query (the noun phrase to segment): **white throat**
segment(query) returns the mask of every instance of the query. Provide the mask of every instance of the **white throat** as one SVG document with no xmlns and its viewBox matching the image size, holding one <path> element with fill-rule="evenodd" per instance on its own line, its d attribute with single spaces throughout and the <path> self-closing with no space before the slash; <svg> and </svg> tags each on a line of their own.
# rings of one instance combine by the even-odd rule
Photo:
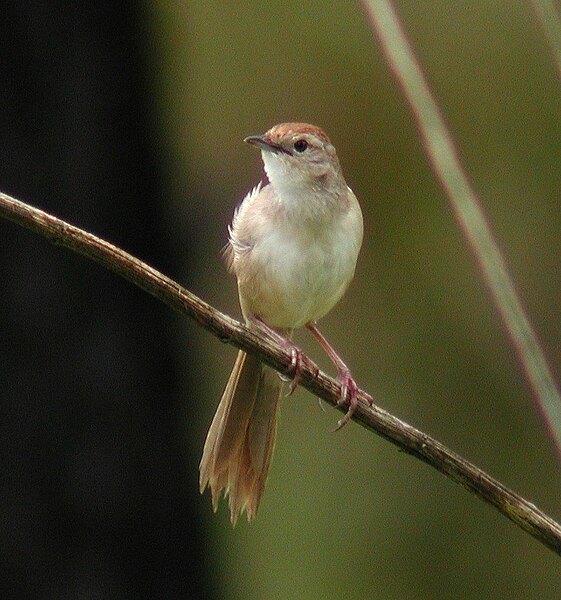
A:
<svg viewBox="0 0 561 600">
<path fill-rule="evenodd" d="M 301 171 L 270 152 L 262 151 L 262 157 L 266 173 L 270 183 L 274 189 L 276 198 L 294 218 L 305 220 L 311 219 L 318 225 L 336 216 L 339 211 L 332 209 L 341 207 L 340 193 L 346 193 L 346 185 L 341 175 L 341 188 L 335 184 L 331 190 L 327 190 L 325 186 L 308 172 L 304 164 Z"/>
</svg>

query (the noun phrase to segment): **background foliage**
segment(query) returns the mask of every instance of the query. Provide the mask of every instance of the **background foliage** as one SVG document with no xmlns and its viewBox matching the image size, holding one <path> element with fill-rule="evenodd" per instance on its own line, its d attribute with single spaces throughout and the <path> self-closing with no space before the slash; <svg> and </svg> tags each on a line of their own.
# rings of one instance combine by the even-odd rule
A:
<svg viewBox="0 0 561 600">
<path fill-rule="evenodd" d="M 194 218 L 203 238 L 195 272 L 194 288 L 223 309 L 236 313 L 235 282 L 225 277 L 218 253 L 233 206 L 259 177 L 259 158 L 239 140 L 283 120 L 305 120 L 324 126 L 337 146 L 348 182 L 362 202 L 366 224 L 365 242 L 354 283 L 343 301 L 322 325 L 354 369 L 357 379 L 386 407 L 433 434 L 554 515 L 559 515 L 559 468 L 527 387 L 471 256 L 425 158 L 411 115 L 384 63 L 358 5 L 344 2 L 218 3 L 192 2 L 157 10 L 162 41 L 162 111 L 174 150 L 171 172 L 177 184 L 177 219 Z M 283 404 L 278 444 L 266 495 L 256 524 L 229 531 L 225 509 L 207 523 L 216 535 L 217 561 L 228 597 L 307 598 L 334 597 L 412 598 L 555 597 L 559 582 L 558 560 L 456 486 L 353 425 L 336 436 L 329 433 L 336 414 L 319 412 L 316 402 L 301 391 Z M 544 37 L 528 2 L 400 2 L 396 5 L 448 122 L 554 368 L 559 371 L 560 291 L 561 89 Z M 200 351 L 208 356 L 201 439 L 218 398 L 235 353 L 203 338 Z M 311 339 L 298 338 L 314 357 L 322 357 Z M 181 188 L 196 192 L 192 205 L 183 203 Z"/>
<path fill-rule="evenodd" d="M 281 121 L 303 120 L 325 127 L 337 147 L 346 177 L 362 204 L 367 231 L 356 275 L 348 294 L 323 323 L 323 329 L 377 403 L 442 441 L 557 518 L 561 518 L 559 463 L 473 259 L 423 153 L 413 119 L 392 78 L 358 4 L 338 1 L 210 2 L 192 1 L 117 5 L 102 2 L 70 11 L 62 1 L 6 7 L 1 25 L 7 50 L 0 65 L 6 89 L 2 93 L 0 183 L 3 189 L 111 240 L 165 271 L 221 310 L 238 315 L 235 281 L 227 275 L 219 253 L 234 206 L 262 175 L 258 153 L 240 141 Z M 559 558 L 444 477 L 352 423 L 337 435 L 330 432 L 339 417 L 301 389 L 283 403 L 277 445 L 268 485 L 256 522 L 231 529 L 225 505 L 213 516 L 208 495 L 197 496 L 197 466 L 205 435 L 236 353 L 117 278 L 7 223 L 0 223 L 2 288 L 0 386 L 3 416 L 0 542 L 7 574 L 3 597 L 72 598 L 374 598 L 382 600 L 428 598 L 558 598 Z M 396 6 L 448 123 L 555 372 L 560 372 L 561 209 L 561 88 L 544 36 L 528 2 L 466 2 L 398 0 Z M 311 336 L 300 334 L 297 339 L 314 359 L 330 368 Z"/>
</svg>

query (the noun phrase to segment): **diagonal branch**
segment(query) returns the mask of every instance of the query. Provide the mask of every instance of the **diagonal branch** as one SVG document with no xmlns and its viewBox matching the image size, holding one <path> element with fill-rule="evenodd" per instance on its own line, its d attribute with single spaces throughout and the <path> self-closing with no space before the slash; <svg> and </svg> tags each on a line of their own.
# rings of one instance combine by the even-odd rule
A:
<svg viewBox="0 0 561 600">
<path fill-rule="evenodd" d="M 262 361 L 287 376 L 291 375 L 291 354 L 256 330 L 251 329 L 215 309 L 152 267 L 110 243 L 42 211 L 0 192 L 0 215 L 47 238 L 52 242 L 84 255 L 128 280 L 176 310 L 189 316 L 205 329 L 220 339 L 259 357 Z M 430 465 L 486 502 L 494 506 L 504 515 L 551 550 L 561 555 L 561 526 L 526 500 L 513 492 L 474 465 L 429 436 L 377 406 L 368 407 L 368 395 L 360 390 L 358 407 L 353 416 L 353 420 L 388 440 L 402 450 Z M 337 407 L 340 388 L 334 380 L 319 370 L 313 362 L 305 359 L 300 384 L 317 396 Z M 345 407 L 338 407 L 344 413 Z"/>
</svg>

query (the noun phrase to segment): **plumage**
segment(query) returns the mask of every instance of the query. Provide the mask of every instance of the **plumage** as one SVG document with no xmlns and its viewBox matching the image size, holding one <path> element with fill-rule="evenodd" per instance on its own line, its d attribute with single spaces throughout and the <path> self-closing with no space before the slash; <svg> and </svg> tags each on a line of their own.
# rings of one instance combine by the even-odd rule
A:
<svg viewBox="0 0 561 600">
<path fill-rule="evenodd" d="M 335 150 L 326 134 L 315 126 L 299 123 L 284 123 L 274 127 L 264 135 L 245 138 L 249 142 L 260 147 L 269 183 L 256 185 L 235 212 L 229 231 L 229 243 L 225 253 L 229 270 L 236 275 L 242 313 L 249 324 L 261 322 L 289 341 L 293 329 L 312 324 L 329 312 L 342 296 L 352 279 L 363 235 L 362 215 L 356 198 L 345 182 Z M 249 521 L 254 517 L 263 491 L 273 450 L 276 432 L 276 418 L 282 383 L 274 371 L 240 351 L 207 436 L 200 468 L 201 493 L 209 485 L 215 511 L 221 493 L 228 497 L 232 523 L 244 509 Z M 354 383 L 345 365 L 339 359 L 338 368 L 346 378 L 345 384 Z"/>
</svg>

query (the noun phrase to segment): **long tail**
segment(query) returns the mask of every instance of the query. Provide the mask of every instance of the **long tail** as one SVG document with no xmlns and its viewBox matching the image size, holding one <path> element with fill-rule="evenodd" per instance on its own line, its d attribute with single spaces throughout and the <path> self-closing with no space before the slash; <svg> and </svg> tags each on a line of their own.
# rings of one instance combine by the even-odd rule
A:
<svg viewBox="0 0 561 600">
<path fill-rule="evenodd" d="M 206 438 L 200 468 L 200 487 L 201 493 L 209 486 L 211 490 L 213 508 L 216 512 L 221 492 L 229 499 L 231 521 L 234 526 L 240 513 L 245 509 L 249 522 L 254 518 L 263 492 L 275 441 L 277 410 L 282 384 L 275 371 L 265 366 L 252 356 L 240 351 Z"/>
</svg>

